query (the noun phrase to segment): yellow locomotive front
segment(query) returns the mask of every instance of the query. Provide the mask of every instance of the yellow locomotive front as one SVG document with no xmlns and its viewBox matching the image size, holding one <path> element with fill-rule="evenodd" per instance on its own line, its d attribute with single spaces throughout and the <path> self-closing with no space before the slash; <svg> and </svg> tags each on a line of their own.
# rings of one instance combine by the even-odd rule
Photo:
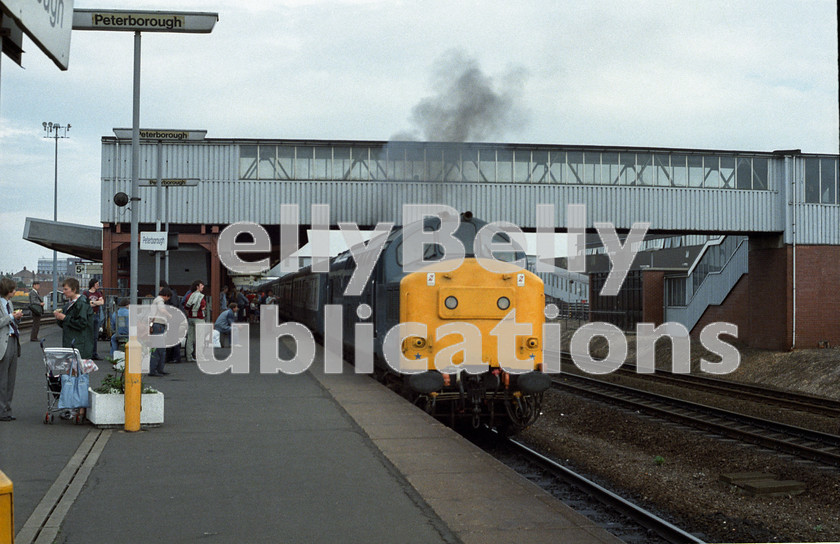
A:
<svg viewBox="0 0 840 544">
<path fill-rule="evenodd" d="M 550 378 L 542 372 L 542 332 L 545 302 L 543 281 L 534 274 L 511 264 L 468 258 L 452 272 L 433 272 L 431 268 L 406 275 L 400 282 L 400 321 L 409 331 L 400 345 L 406 372 L 404 382 L 417 401 L 424 404 L 427 411 L 439 417 L 450 418 L 452 423 L 461 418 L 470 418 L 474 427 L 484 422 L 497 427 L 508 427 L 515 431 L 531 425 L 539 415 L 542 394 L 550 385 Z"/>
</svg>

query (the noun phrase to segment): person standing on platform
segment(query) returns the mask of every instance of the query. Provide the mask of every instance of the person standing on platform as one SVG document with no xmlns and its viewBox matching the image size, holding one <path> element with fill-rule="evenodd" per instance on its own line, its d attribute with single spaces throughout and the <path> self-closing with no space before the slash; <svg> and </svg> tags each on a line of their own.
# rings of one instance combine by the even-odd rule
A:
<svg viewBox="0 0 840 544">
<path fill-rule="evenodd" d="M 16 283 L 9 278 L 1 278 L 0 283 L 0 421 L 6 422 L 17 419 L 12 415 L 11 404 L 15 386 L 17 362 L 20 355 L 19 328 L 18 324 L 22 314 L 22 310 L 13 310 L 11 299 L 16 289 Z"/>
<path fill-rule="evenodd" d="M 206 301 L 203 294 L 204 284 L 201 280 L 194 281 L 188 298 L 184 304 L 188 321 L 188 330 L 186 346 L 185 350 L 187 362 L 196 362 L 196 332 L 195 325 L 205 320 Z"/>
<path fill-rule="evenodd" d="M 151 334 L 156 335 L 162 334 L 165 330 L 167 321 L 171 316 L 171 312 L 166 307 L 168 302 L 171 298 L 172 292 L 168 287 L 161 287 L 159 294 L 152 302 L 152 321 Z M 163 369 L 165 368 L 167 348 L 154 348 L 151 356 L 149 376 L 160 376 L 170 374 Z"/>
<path fill-rule="evenodd" d="M 119 340 L 121 336 L 127 340 L 129 331 L 128 327 L 129 311 L 128 307 L 130 302 L 128 297 L 124 297 L 119 299 L 117 310 L 112 313 L 111 321 L 113 322 L 114 331 L 111 337 L 111 349 L 110 353 L 112 358 L 119 345 Z"/>
<path fill-rule="evenodd" d="M 237 302 L 239 308 L 238 313 L 238 320 L 241 322 L 246 322 L 248 319 L 248 315 L 249 301 L 246 296 L 244 288 L 242 288 L 236 293 L 236 297 L 235 301 Z"/>
<path fill-rule="evenodd" d="M 32 317 L 32 327 L 30 333 L 30 342 L 37 342 L 40 325 L 40 321 L 44 310 L 44 302 L 38 291 L 41 282 L 34 281 L 29 294 L 29 306 Z"/>
<path fill-rule="evenodd" d="M 90 359 L 93 352 L 93 315 L 86 297 L 82 296 L 79 291 L 80 287 L 77 278 L 67 278 L 63 283 L 63 293 L 68 302 L 64 309 L 55 311 L 54 315 L 58 324 L 62 329 L 62 346 L 66 348 L 76 348 L 83 359 Z"/>
<path fill-rule="evenodd" d="M 228 298 L 229 286 L 225 284 L 222 288 L 220 292 L 220 308 L 222 312 L 228 307 L 229 303 Z"/>
<path fill-rule="evenodd" d="M 93 333 L 92 340 L 93 352 L 91 358 L 94 360 L 100 360 L 97 347 L 101 321 L 100 316 L 100 309 L 105 303 L 105 299 L 100 289 L 100 281 L 92 278 L 89 282 L 89 289 L 83 293 L 88 300 L 92 311 L 93 319 Z"/>
<path fill-rule="evenodd" d="M 181 347 L 180 343 L 167 348 L 166 361 L 170 363 L 181 363 Z M 168 284 L 165 280 L 161 280 L 161 287 L 169 288 L 171 292 L 171 296 L 166 304 L 175 308 L 180 308 L 180 300 L 176 290 Z M 171 310 L 168 307 L 167 310 Z"/>
</svg>

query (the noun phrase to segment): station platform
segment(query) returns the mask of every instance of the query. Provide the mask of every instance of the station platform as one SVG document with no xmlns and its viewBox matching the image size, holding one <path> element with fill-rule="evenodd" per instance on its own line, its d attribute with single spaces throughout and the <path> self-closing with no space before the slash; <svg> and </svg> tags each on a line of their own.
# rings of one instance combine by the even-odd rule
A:
<svg viewBox="0 0 840 544">
<path fill-rule="evenodd" d="M 46 397 L 43 367 L 39 345 L 23 343 L 13 407 L 17 421 L 0 423 L 0 468 L 14 484 L 16 543 L 158 542 L 315 542 L 484 543 L 503 542 L 602 543 L 619 541 L 369 377 L 355 374 L 349 364 L 342 375 L 324 375 L 320 351 L 309 372 L 294 376 L 259 374 L 258 345 L 252 330 L 250 374 L 209 376 L 190 363 L 167 365 L 168 376 L 143 380 L 165 394 L 165 424 L 136 433 L 98 429 L 57 419 L 53 425 L 43 425 Z M 43 328 L 47 346 L 61 345 L 58 327 Z M 97 385 L 109 371 L 104 361 L 90 381 Z M 281 341 L 281 357 L 292 357 Z M 107 343 L 101 342 L 100 353 L 107 353 Z"/>
</svg>

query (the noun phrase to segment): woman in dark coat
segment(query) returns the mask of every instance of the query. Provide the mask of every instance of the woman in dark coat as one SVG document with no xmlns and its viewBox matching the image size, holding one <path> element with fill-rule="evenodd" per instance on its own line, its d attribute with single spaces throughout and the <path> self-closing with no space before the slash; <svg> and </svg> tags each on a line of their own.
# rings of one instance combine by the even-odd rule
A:
<svg viewBox="0 0 840 544">
<path fill-rule="evenodd" d="M 58 310 L 54 312 L 58 325 L 63 329 L 62 338 L 62 346 L 67 348 L 72 347 L 78 350 L 83 359 L 90 359 L 93 353 L 93 330 L 94 326 L 92 310 L 86 298 L 79 294 L 79 282 L 74 278 L 67 278 L 63 283 L 63 292 L 68 302 L 67 306 L 62 310 Z"/>
</svg>

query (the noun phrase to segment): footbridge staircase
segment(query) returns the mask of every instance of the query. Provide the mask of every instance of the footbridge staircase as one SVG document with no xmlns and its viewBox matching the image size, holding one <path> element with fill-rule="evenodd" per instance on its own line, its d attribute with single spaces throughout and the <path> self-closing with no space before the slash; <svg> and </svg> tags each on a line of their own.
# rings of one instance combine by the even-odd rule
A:
<svg viewBox="0 0 840 544">
<path fill-rule="evenodd" d="M 743 275 L 748 272 L 748 260 L 749 247 L 748 236 L 729 236 L 718 237 L 706 243 L 704 247 L 686 274 L 665 277 L 665 321 L 682 323 L 690 331 L 694 328 L 708 308 L 713 305 L 720 305 L 735 286 Z"/>
</svg>

